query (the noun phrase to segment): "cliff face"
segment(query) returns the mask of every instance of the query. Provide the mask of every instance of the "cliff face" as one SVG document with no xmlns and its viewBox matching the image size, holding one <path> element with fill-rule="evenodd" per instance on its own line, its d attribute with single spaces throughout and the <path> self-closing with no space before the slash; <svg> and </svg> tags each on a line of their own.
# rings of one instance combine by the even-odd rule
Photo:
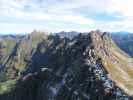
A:
<svg viewBox="0 0 133 100">
<path fill-rule="evenodd" d="M 88 34 L 80 34 L 72 39 L 70 40 L 67 38 L 61 38 L 58 36 L 49 36 L 41 41 L 38 45 L 29 62 L 27 62 L 25 69 L 22 73 L 20 78 L 17 82 L 15 86 L 11 91 L 0 96 L 0 100 L 14 100 L 128 100 L 130 99 L 128 95 L 132 95 L 133 88 L 131 83 L 127 85 L 127 82 L 132 81 L 130 78 L 133 72 L 131 69 L 132 64 L 132 58 L 130 58 L 116 46 L 110 38 L 105 33 L 95 32 L 91 32 Z M 121 65 L 124 64 L 118 61 L 123 60 L 121 59 L 130 59 L 131 63 L 125 61 L 125 63 L 128 64 L 126 67 Z M 129 81 L 123 80 L 120 78 L 124 79 L 126 73 L 128 80 Z M 131 70 L 130 73 L 127 71 Z"/>
</svg>

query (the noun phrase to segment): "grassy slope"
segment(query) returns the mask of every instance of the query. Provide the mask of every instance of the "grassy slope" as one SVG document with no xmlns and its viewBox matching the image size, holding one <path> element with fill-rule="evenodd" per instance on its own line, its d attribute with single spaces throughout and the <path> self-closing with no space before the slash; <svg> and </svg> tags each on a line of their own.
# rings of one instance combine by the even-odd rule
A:
<svg viewBox="0 0 133 100">
<path fill-rule="evenodd" d="M 124 52 L 118 48 L 116 44 L 115 44 L 110 38 L 106 37 L 105 36 L 103 40 L 100 35 L 96 33 L 95 33 L 91 36 L 93 36 L 93 42 L 95 46 L 95 48 L 98 52 L 98 54 L 101 58 L 102 56 L 104 66 L 106 69 L 108 73 L 108 77 L 110 78 L 121 88 L 128 94 L 132 96 L 133 96 L 133 58 L 132 58 Z"/>
<path fill-rule="evenodd" d="M 112 55 L 112 58 L 106 57 L 106 60 L 105 61 L 107 65 L 105 65 L 105 66 L 109 73 L 110 78 L 112 78 L 116 83 L 117 84 L 123 89 L 130 95 L 133 95 L 133 83 L 132 85 L 133 81 L 133 59 L 128 56 L 124 55 L 124 53 L 122 53 L 122 51 L 118 48 L 114 48 L 112 47 L 111 49 L 112 53 L 111 51 Z M 111 60 L 114 59 L 116 63 L 115 63 Z"/>
<path fill-rule="evenodd" d="M 7 60 L 5 59 L 8 58 L 9 53 L 10 54 L 16 43 L 16 40 L 14 39 L 8 38 L 10 39 L 7 38 L 1 41 L 2 43 L 3 44 L 7 47 L 5 48 L 4 49 L 5 57 L 2 58 L 4 59 L 0 59 L 0 63 L 2 63 Z"/>
</svg>

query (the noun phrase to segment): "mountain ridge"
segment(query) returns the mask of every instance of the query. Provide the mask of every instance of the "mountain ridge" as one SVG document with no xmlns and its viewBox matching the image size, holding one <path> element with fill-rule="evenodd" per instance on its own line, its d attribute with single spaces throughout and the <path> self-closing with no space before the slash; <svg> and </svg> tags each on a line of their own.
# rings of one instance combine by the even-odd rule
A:
<svg viewBox="0 0 133 100">
<path fill-rule="evenodd" d="M 93 31 L 87 34 L 80 34 L 71 39 L 65 37 L 61 39 L 59 35 L 53 36 L 52 35 L 46 36 L 40 36 L 46 38 L 39 40 L 36 44 L 35 52 L 33 52 L 32 57 L 28 61 L 22 72 L 20 77 L 14 88 L 8 93 L 0 96 L 1 100 L 8 100 L 9 97 L 12 100 L 26 100 L 24 99 L 33 100 L 72 100 L 78 100 L 76 99 L 82 100 L 86 99 L 87 100 L 93 99 L 94 100 L 103 100 L 107 99 L 114 100 L 118 98 L 120 99 L 129 100 L 130 98 L 128 95 L 132 96 L 132 84 L 128 84 L 127 84 L 126 78 L 122 81 L 118 79 L 123 79 L 126 73 L 128 79 L 128 76 L 131 82 L 130 75 L 132 75 L 132 71 L 128 71 L 132 68 L 126 66 L 120 67 L 124 64 L 120 62 L 126 62 L 127 66 L 129 63 L 124 59 L 130 59 L 132 63 L 132 58 L 131 58 L 118 48 L 112 40 L 111 40 L 106 32 L 101 32 Z M 131 87 L 128 89 L 128 85 Z M 28 43 L 26 40 L 26 44 Z M 27 51 L 28 49 L 24 49 Z"/>
</svg>

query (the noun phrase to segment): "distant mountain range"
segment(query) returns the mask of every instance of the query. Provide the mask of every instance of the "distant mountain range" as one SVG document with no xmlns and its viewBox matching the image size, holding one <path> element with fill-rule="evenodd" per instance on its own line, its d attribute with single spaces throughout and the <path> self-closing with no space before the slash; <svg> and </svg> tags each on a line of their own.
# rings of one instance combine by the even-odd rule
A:
<svg viewBox="0 0 133 100">
<path fill-rule="evenodd" d="M 112 38 L 120 48 L 131 56 L 133 57 L 133 34 L 131 33 L 115 33 L 111 34 Z"/>
<path fill-rule="evenodd" d="M 71 39 L 75 36 L 79 34 L 79 32 L 73 31 L 68 32 L 62 31 L 61 32 L 55 33 L 52 34 L 57 35 L 58 35 L 62 38 L 66 37 Z"/>
</svg>

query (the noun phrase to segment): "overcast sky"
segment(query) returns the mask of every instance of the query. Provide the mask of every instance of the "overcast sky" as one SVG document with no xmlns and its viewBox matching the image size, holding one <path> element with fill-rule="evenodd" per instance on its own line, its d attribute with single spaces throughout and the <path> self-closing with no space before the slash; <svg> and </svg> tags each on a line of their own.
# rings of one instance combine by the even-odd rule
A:
<svg viewBox="0 0 133 100">
<path fill-rule="evenodd" d="M 30 32 L 34 29 L 53 32 L 62 31 L 62 30 L 67 31 L 88 31 L 96 29 L 100 29 L 104 31 L 126 31 L 133 32 L 133 0 L 0 0 L 0 33 L 5 33 L 20 32 L 18 33 L 26 32 Z"/>
</svg>

